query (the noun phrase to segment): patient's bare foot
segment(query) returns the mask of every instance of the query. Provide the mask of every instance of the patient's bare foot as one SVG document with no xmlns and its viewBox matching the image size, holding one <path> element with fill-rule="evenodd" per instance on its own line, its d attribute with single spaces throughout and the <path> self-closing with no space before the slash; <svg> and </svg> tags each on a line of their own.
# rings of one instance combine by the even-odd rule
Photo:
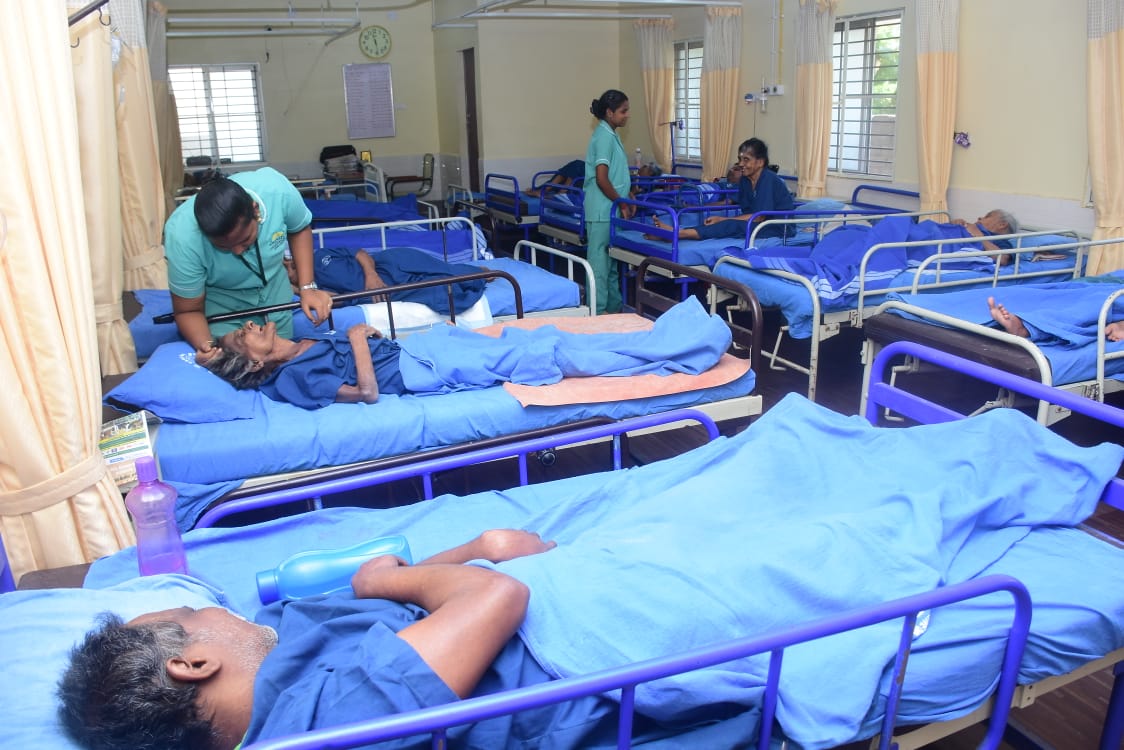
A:
<svg viewBox="0 0 1124 750">
<path fill-rule="evenodd" d="M 1020 337 L 1029 338 L 1030 334 L 1028 330 L 1019 317 L 1011 313 L 1001 304 L 995 301 L 994 297 L 989 297 L 987 301 L 991 317 L 1007 332 Z"/>
<path fill-rule="evenodd" d="M 658 219 L 658 217 L 653 217 L 653 222 L 656 227 L 662 230 L 670 232 L 672 227 Z M 661 241 L 668 241 L 668 237 L 649 234 L 644 234 L 645 239 Z"/>
</svg>

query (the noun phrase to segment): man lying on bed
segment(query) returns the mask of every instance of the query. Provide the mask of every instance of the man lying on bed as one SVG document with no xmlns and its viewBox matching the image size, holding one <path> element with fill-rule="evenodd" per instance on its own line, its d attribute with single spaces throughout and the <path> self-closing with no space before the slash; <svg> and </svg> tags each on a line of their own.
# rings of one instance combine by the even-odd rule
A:
<svg viewBox="0 0 1124 750">
<path fill-rule="evenodd" d="M 708 314 L 696 298 L 689 298 L 664 313 L 647 332 L 573 335 L 548 325 L 533 330 L 507 329 L 501 337 L 491 337 L 451 326 L 439 326 L 400 341 L 385 340 L 376 328 L 365 324 L 353 325 L 346 334 L 331 332 L 297 340 L 279 337 L 272 321 L 263 326 L 251 321 L 218 341 L 216 354 L 202 365 L 240 389 L 257 388 L 270 398 L 312 410 L 333 403 L 375 403 L 381 393 L 436 393 L 492 386 L 502 381 L 542 386 L 569 377 L 683 373 L 699 374 L 713 367 L 732 342 L 730 331 L 720 317 Z"/>
<path fill-rule="evenodd" d="M 503 561 L 550 551 L 556 544 L 528 531 L 490 530 L 469 542 L 411 566 L 391 555 L 366 562 L 352 580 L 355 597 L 335 595 L 288 603 L 280 601 L 260 611 L 255 625 L 221 608 L 197 610 L 185 608 L 147 614 L 126 623 L 111 615 L 73 651 L 71 663 L 59 686 L 61 723 L 76 741 L 87 748 L 227 750 L 245 742 L 407 710 L 418 704 L 436 704 L 549 679 L 515 634 L 525 615 L 530 591 L 524 584 L 496 570 L 461 564 L 473 560 Z M 589 697 L 581 726 L 565 727 L 570 705 L 545 707 L 526 716 L 483 723 L 472 729 L 474 747 L 502 747 L 507 736 L 518 737 L 545 726 L 574 740 L 598 731 L 604 741 L 616 730 L 612 702 Z"/>
<path fill-rule="evenodd" d="M 320 289 L 333 293 L 348 293 L 476 273 L 486 269 L 475 265 L 448 263 L 422 250 L 410 247 L 389 248 L 371 252 L 361 249 L 342 247 L 326 247 L 313 250 L 313 268 L 316 282 Z M 436 286 L 397 293 L 392 297 L 396 301 L 408 301 L 426 305 L 441 315 L 450 315 L 450 297 L 445 287 Z M 452 303 L 457 314 L 465 312 L 478 302 L 484 293 L 486 279 L 476 279 L 454 284 Z M 298 288 L 295 264 L 290 257 L 284 263 L 295 293 Z M 372 298 L 359 298 L 343 304 L 371 302 Z M 377 294 L 373 300 L 381 301 Z"/>
</svg>

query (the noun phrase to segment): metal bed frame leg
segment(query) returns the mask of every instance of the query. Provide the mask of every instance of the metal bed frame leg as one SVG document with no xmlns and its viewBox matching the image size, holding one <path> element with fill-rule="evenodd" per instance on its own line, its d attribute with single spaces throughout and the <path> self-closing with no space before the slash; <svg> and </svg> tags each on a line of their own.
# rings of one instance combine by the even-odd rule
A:
<svg viewBox="0 0 1124 750">
<path fill-rule="evenodd" d="M 1100 750 L 1118 750 L 1124 740 L 1124 662 L 1119 662 L 1114 667 L 1114 681 L 1110 695 L 1104 723 L 1100 740 Z"/>
</svg>

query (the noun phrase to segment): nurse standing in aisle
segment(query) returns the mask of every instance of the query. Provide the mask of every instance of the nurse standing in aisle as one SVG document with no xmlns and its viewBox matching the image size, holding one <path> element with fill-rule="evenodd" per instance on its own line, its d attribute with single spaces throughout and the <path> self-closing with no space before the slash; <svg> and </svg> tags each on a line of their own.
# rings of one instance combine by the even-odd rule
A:
<svg viewBox="0 0 1124 750">
<path fill-rule="evenodd" d="M 629 194 L 631 180 L 626 152 L 616 131 L 628 122 L 630 106 L 627 96 L 619 90 L 608 90 L 592 103 L 590 111 L 599 121 L 590 141 L 586 156 L 584 200 L 587 242 L 587 258 L 593 269 L 596 285 L 598 314 L 619 312 L 621 308 L 620 280 L 617 265 L 608 256 L 610 210 L 613 200 Z M 622 205 L 621 209 L 625 216 L 631 216 L 633 206 Z"/>
</svg>

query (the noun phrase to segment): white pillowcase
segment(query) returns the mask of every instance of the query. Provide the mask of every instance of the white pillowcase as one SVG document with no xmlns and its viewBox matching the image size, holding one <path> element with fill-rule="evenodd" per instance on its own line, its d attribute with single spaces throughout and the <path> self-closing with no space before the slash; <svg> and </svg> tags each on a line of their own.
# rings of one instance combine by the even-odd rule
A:
<svg viewBox="0 0 1124 750">
<path fill-rule="evenodd" d="M 428 329 L 438 324 L 445 324 L 447 317 L 420 303 L 401 301 L 392 302 L 396 336 L 400 337 Z M 493 317 L 486 296 L 481 296 L 477 303 L 467 310 L 456 315 L 456 322 L 459 327 L 473 329 L 493 324 Z M 359 305 L 362 309 L 367 324 L 373 326 L 389 336 L 390 325 L 386 303 Z"/>
</svg>

